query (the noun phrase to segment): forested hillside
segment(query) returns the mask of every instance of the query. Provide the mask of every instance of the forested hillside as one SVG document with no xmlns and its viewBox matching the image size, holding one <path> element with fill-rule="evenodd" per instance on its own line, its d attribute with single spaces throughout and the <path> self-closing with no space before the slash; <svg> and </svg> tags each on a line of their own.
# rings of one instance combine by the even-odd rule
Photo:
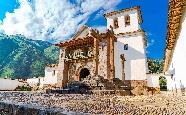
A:
<svg viewBox="0 0 186 115">
<path fill-rule="evenodd" d="M 9 36 L 4 34 L 0 34 L 0 77 L 17 78 L 26 78 L 33 77 L 44 76 L 44 68 L 46 65 L 47 64 L 57 63 L 58 59 L 58 52 L 59 52 L 58 48 L 51 44 L 51 43 L 44 41 L 37 40 L 33 40 L 23 37 L 25 36 L 19 35 Z"/>
</svg>

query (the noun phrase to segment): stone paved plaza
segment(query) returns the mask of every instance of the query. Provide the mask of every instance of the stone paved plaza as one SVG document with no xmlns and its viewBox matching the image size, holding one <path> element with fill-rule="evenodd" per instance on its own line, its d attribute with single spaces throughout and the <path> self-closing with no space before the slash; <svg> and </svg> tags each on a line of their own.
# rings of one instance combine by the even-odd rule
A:
<svg viewBox="0 0 186 115">
<path fill-rule="evenodd" d="M 57 110 L 69 112 L 75 112 L 80 114 L 84 113 L 93 114 L 121 114 L 132 115 L 130 114 L 139 115 L 185 115 L 186 113 L 186 96 L 171 94 L 173 93 L 167 93 L 154 95 L 144 96 L 118 96 L 110 95 L 102 96 L 92 95 L 70 94 L 63 95 L 61 94 L 47 94 L 43 93 L 23 92 L 0 92 L 0 101 L 3 102 L 14 104 L 22 105 L 26 107 L 41 108 Z"/>
</svg>

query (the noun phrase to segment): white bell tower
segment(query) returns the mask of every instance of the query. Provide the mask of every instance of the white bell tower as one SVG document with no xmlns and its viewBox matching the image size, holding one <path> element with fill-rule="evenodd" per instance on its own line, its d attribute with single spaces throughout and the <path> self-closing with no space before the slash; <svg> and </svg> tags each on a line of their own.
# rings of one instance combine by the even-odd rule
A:
<svg viewBox="0 0 186 115">
<path fill-rule="evenodd" d="M 111 29 L 112 26 L 115 34 L 130 32 L 136 31 L 140 29 L 140 24 L 142 23 L 142 19 L 140 9 L 139 7 L 133 7 L 133 8 L 121 10 L 120 11 L 112 12 L 108 13 L 104 15 L 106 17 L 107 21 L 107 29 Z"/>
<path fill-rule="evenodd" d="M 104 15 L 107 20 L 107 28 L 113 30 L 117 40 L 114 44 L 114 59 L 115 73 L 115 77 L 123 80 L 124 82 L 125 83 L 130 85 L 133 84 L 133 88 L 139 86 L 135 83 L 140 83 L 141 85 L 145 85 L 146 83 L 146 70 L 147 66 L 146 61 L 146 38 L 145 33 L 141 28 L 140 26 L 142 22 L 142 19 L 140 7 L 132 7 L 134 8 L 123 9 L 123 10 L 111 12 Z M 121 60 L 123 55 L 125 60 Z"/>
</svg>

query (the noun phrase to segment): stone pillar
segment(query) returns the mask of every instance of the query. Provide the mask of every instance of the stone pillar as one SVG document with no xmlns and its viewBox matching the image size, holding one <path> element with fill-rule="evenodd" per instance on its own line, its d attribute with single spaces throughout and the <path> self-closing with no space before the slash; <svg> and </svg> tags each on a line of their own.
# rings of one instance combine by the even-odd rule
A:
<svg viewBox="0 0 186 115">
<path fill-rule="evenodd" d="M 68 80 L 68 64 L 69 63 L 65 62 L 65 58 L 66 48 L 60 48 L 59 62 L 58 67 L 58 71 L 59 71 L 57 75 L 57 87 L 63 87 L 64 85 L 64 79 L 66 83 L 66 80 Z"/>
<path fill-rule="evenodd" d="M 111 77 L 110 72 L 111 74 L 110 70 L 111 72 L 111 66 L 110 61 L 111 63 L 110 58 L 110 52 L 111 54 L 110 49 L 110 42 L 111 42 L 109 37 L 107 37 L 107 79 L 110 80 L 110 75 Z"/>
<path fill-rule="evenodd" d="M 125 74 L 124 69 L 125 67 L 124 62 L 126 61 L 124 55 L 125 54 L 122 54 L 120 55 L 122 67 L 122 81 L 125 81 Z"/>
<path fill-rule="evenodd" d="M 111 80 L 115 78 L 115 74 L 114 61 L 114 40 L 111 36 L 110 38 L 110 78 Z"/>
<path fill-rule="evenodd" d="M 68 62 L 64 62 L 63 76 L 62 83 L 62 87 L 64 87 L 68 82 L 68 74 L 69 66 Z"/>
<path fill-rule="evenodd" d="M 107 77 L 110 81 L 111 80 L 115 78 L 115 74 L 114 59 L 114 39 L 112 37 L 108 36 L 107 41 Z"/>
<path fill-rule="evenodd" d="M 94 50 L 93 48 L 94 56 L 94 64 L 95 66 L 94 75 L 98 75 L 98 69 L 99 57 L 98 59 L 99 51 L 99 45 L 98 47 L 99 42 L 98 38 L 94 38 Z"/>
</svg>

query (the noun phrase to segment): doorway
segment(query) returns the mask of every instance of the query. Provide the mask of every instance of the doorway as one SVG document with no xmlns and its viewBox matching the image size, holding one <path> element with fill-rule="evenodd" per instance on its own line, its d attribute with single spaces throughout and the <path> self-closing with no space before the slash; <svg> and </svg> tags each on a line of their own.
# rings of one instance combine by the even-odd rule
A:
<svg viewBox="0 0 186 115">
<path fill-rule="evenodd" d="M 87 77 L 89 74 L 90 76 L 90 73 L 88 69 L 86 68 L 82 68 L 80 72 L 80 81 L 81 81 Z"/>
</svg>

